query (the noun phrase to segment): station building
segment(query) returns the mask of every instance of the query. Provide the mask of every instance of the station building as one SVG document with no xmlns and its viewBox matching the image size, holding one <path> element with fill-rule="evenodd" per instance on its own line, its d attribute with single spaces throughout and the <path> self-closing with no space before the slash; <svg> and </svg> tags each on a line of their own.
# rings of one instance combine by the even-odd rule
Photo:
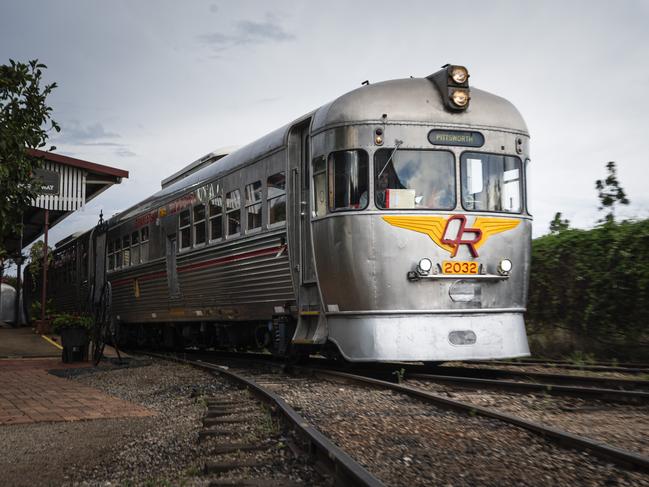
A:
<svg viewBox="0 0 649 487">
<path fill-rule="evenodd" d="M 0 296 L 0 321 L 20 324 L 22 315 L 20 303 L 22 267 L 25 258 L 22 254 L 23 249 L 44 235 L 46 245 L 48 230 L 58 223 L 112 186 L 118 184 L 129 175 L 128 171 L 113 167 L 50 152 L 33 149 L 28 149 L 28 154 L 43 161 L 42 168 L 35 172 L 41 188 L 41 194 L 24 214 L 22 235 L 4 242 L 9 255 L 17 265 L 17 289 L 13 290 L 8 286 L 3 286 Z"/>
</svg>

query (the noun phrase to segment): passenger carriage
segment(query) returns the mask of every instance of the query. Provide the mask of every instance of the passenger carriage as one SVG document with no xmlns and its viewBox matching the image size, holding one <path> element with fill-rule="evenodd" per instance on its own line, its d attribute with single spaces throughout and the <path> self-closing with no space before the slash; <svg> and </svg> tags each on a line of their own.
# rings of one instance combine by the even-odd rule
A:
<svg viewBox="0 0 649 487">
<path fill-rule="evenodd" d="M 365 85 L 229 155 L 208 155 L 153 196 L 108 220 L 105 238 L 107 279 L 112 285 L 112 313 L 122 329 L 122 336 L 140 343 L 155 341 L 164 344 L 265 348 L 281 354 L 291 351 L 335 350 L 349 361 L 417 360 L 428 361 L 513 357 L 529 355 L 523 317 L 527 293 L 530 258 L 531 218 L 527 210 L 525 177 L 529 154 L 529 137 L 524 121 L 511 102 L 468 86 L 468 72 L 460 66 L 447 66 L 427 78 L 412 78 Z"/>
</svg>

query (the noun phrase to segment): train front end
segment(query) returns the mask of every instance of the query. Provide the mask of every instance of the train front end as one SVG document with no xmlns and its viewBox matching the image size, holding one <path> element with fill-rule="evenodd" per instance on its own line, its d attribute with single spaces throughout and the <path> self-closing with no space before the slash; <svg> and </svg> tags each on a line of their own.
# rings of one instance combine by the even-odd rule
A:
<svg viewBox="0 0 649 487">
<path fill-rule="evenodd" d="M 531 220 L 526 201 L 526 171 L 529 160 L 529 136 L 524 121 L 512 104 L 500 97 L 468 87 L 468 72 L 460 66 L 447 66 L 429 77 L 390 81 L 362 87 L 319 109 L 312 124 L 312 184 L 311 219 L 313 252 L 329 341 L 350 361 L 437 361 L 503 358 L 529 355 L 524 319 L 530 264 Z"/>
</svg>

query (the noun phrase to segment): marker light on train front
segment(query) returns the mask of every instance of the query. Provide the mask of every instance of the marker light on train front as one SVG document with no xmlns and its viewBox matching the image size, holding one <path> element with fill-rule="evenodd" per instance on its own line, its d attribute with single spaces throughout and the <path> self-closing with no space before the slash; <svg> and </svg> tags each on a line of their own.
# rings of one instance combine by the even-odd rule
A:
<svg viewBox="0 0 649 487">
<path fill-rule="evenodd" d="M 460 108 L 464 108 L 468 103 L 470 98 L 468 90 L 460 89 L 456 89 L 452 91 L 451 100 L 456 106 Z"/>
<path fill-rule="evenodd" d="M 458 84 L 462 84 L 467 82 L 469 76 L 468 71 L 464 66 L 450 66 L 450 76 L 453 81 Z"/>
<path fill-rule="evenodd" d="M 498 266 L 498 273 L 502 275 L 508 275 L 511 271 L 513 266 L 512 262 L 508 259 L 505 259 L 501 260 Z"/>
<path fill-rule="evenodd" d="M 463 112 L 468 108 L 470 100 L 470 89 L 468 81 L 470 75 L 466 67 L 459 65 L 446 64 L 438 71 L 426 77 L 435 85 L 439 92 L 446 109 L 455 112 Z"/>
<path fill-rule="evenodd" d="M 417 272 L 421 275 L 428 275 L 430 272 L 432 268 L 432 262 L 430 259 L 426 258 L 422 258 L 419 262 L 417 268 Z"/>
</svg>

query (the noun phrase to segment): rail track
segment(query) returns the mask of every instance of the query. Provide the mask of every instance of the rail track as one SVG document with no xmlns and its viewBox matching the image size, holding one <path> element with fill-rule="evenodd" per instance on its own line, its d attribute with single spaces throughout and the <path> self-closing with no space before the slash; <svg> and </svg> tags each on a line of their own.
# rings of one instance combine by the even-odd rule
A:
<svg viewBox="0 0 649 487">
<path fill-rule="evenodd" d="M 404 364 L 405 370 L 411 373 L 424 373 L 460 377 L 487 379 L 510 379 L 521 382 L 528 382 L 533 381 L 537 383 L 571 386 L 596 387 L 608 389 L 649 392 L 649 380 L 639 379 L 626 379 L 607 377 L 578 375 L 572 374 L 568 375 L 542 372 L 519 371 L 489 367 L 440 366 L 435 367 Z"/>
<path fill-rule="evenodd" d="M 334 485 L 347 486 L 368 486 L 377 487 L 385 485 L 372 475 L 330 440 L 307 422 L 304 418 L 275 393 L 251 379 L 216 364 L 147 352 L 146 355 L 160 359 L 169 360 L 194 366 L 214 375 L 219 375 L 244 387 L 275 411 L 279 413 L 307 446 L 301 449 L 321 470 L 325 470 Z M 212 400 L 208 402 L 207 414 L 204 420 L 205 429 L 201 432 L 200 438 L 205 438 L 224 435 L 224 430 L 209 428 L 216 425 L 226 426 L 241 422 L 242 418 L 233 415 L 244 412 L 249 405 L 242 402 Z M 205 465 L 205 474 L 227 472 L 234 469 L 254 466 L 254 463 L 238 462 L 214 462 Z M 228 444 L 215 453 L 223 454 L 260 449 L 266 445 Z M 267 481 L 231 483 L 227 480 L 223 482 L 216 481 L 209 484 L 214 486 L 225 485 L 274 485 Z"/>
<path fill-rule="evenodd" d="M 609 361 L 597 361 L 585 363 L 575 363 L 574 361 L 545 359 L 524 358 L 513 360 L 505 360 L 485 361 L 479 360 L 469 362 L 474 364 L 489 365 L 499 364 L 520 366 L 524 367 L 535 366 L 554 368 L 565 368 L 583 370 L 606 371 L 616 371 L 626 373 L 649 373 L 649 364 L 645 363 L 634 363 L 632 362 L 624 363 Z"/>
<path fill-rule="evenodd" d="M 370 388 L 375 395 L 380 390 L 389 390 L 399 395 L 425 402 L 423 406 L 427 412 L 422 418 L 422 424 L 427 424 L 425 415 L 432 411 L 447 410 L 447 414 L 453 415 L 446 418 L 447 421 L 458 421 L 458 413 L 467 420 L 474 421 L 475 417 L 489 418 L 489 420 L 508 424 L 516 430 L 524 430 L 539 437 L 540 445 L 546 444 L 548 439 L 560 446 L 570 448 L 554 453 L 551 462 L 560 462 L 565 460 L 562 455 L 573 455 L 570 449 L 586 452 L 602 461 L 612 463 L 624 469 L 629 469 L 644 473 L 649 472 L 649 458 L 644 456 L 571 433 L 488 408 L 465 402 L 454 400 L 418 387 L 392 383 L 387 381 L 351 373 L 324 369 L 324 361 L 317 361 L 317 368 L 299 366 L 295 368 L 299 375 L 289 377 L 281 373 L 273 378 L 272 374 L 259 375 L 258 381 L 274 388 L 279 396 L 292 398 L 293 402 L 300 403 L 299 394 L 295 396 L 295 390 L 320 387 L 323 380 L 351 384 L 355 387 Z M 251 364 L 238 365 L 238 375 L 249 375 Z M 227 362 L 234 368 L 238 360 L 230 356 L 217 359 L 222 363 Z M 396 412 L 397 416 L 408 416 L 409 404 Z M 302 377 L 316 378 L 322 382 L 307 386 L 308 380 Z M 280 364 L 265 362 L 265 366 L 281 370 Z M 379 473 L 383 474 L 390 481 L 395 479 L 377 467 Z M 649 483 L 649 477 L 640 476 L 640 481 Z M 251 359 L 258 364 L 261 357 L 257 355 Z M 489 428 L 482 423 L 475 428 Z M 346 411 L 341 407 L 340 415 L 345 415 Z M 508 429 L 506 435 L 514 435 L 522 433 L 510 433 Z M 367 458 L 363 458 L 363 464 L 368 464 Z M 482 433 L 487 437 L 494 432 Z M 305 405 L 301 411 L 310 410 Z M 492 441 L 502 441 L 495 436 Z M 394 364 L 384 366 L 385 369 L 391 365 L 394 371 Z M 345 440 L 336 442 L 345 445 Z M 390 451 L 390 445 L 384 448 Z M 575 469 L 574 464 L 568 470 Z M 377 472 L 376 476 L 384 480 Z M 374 469 L 370 468 L 371 473 L 375 473 Z M 540 446 L 541 450 L 549 448 Z M 628 475 L 639 475 L 637 472 Z M 218 365 L 210 365 L 219 369 Z M 468 459 L 469 463 L 476 459 Z M 411 441 L 421 441 L 417 438 Z M 458 438 L 463 436 L 461 431 Z"/>
</svg>

